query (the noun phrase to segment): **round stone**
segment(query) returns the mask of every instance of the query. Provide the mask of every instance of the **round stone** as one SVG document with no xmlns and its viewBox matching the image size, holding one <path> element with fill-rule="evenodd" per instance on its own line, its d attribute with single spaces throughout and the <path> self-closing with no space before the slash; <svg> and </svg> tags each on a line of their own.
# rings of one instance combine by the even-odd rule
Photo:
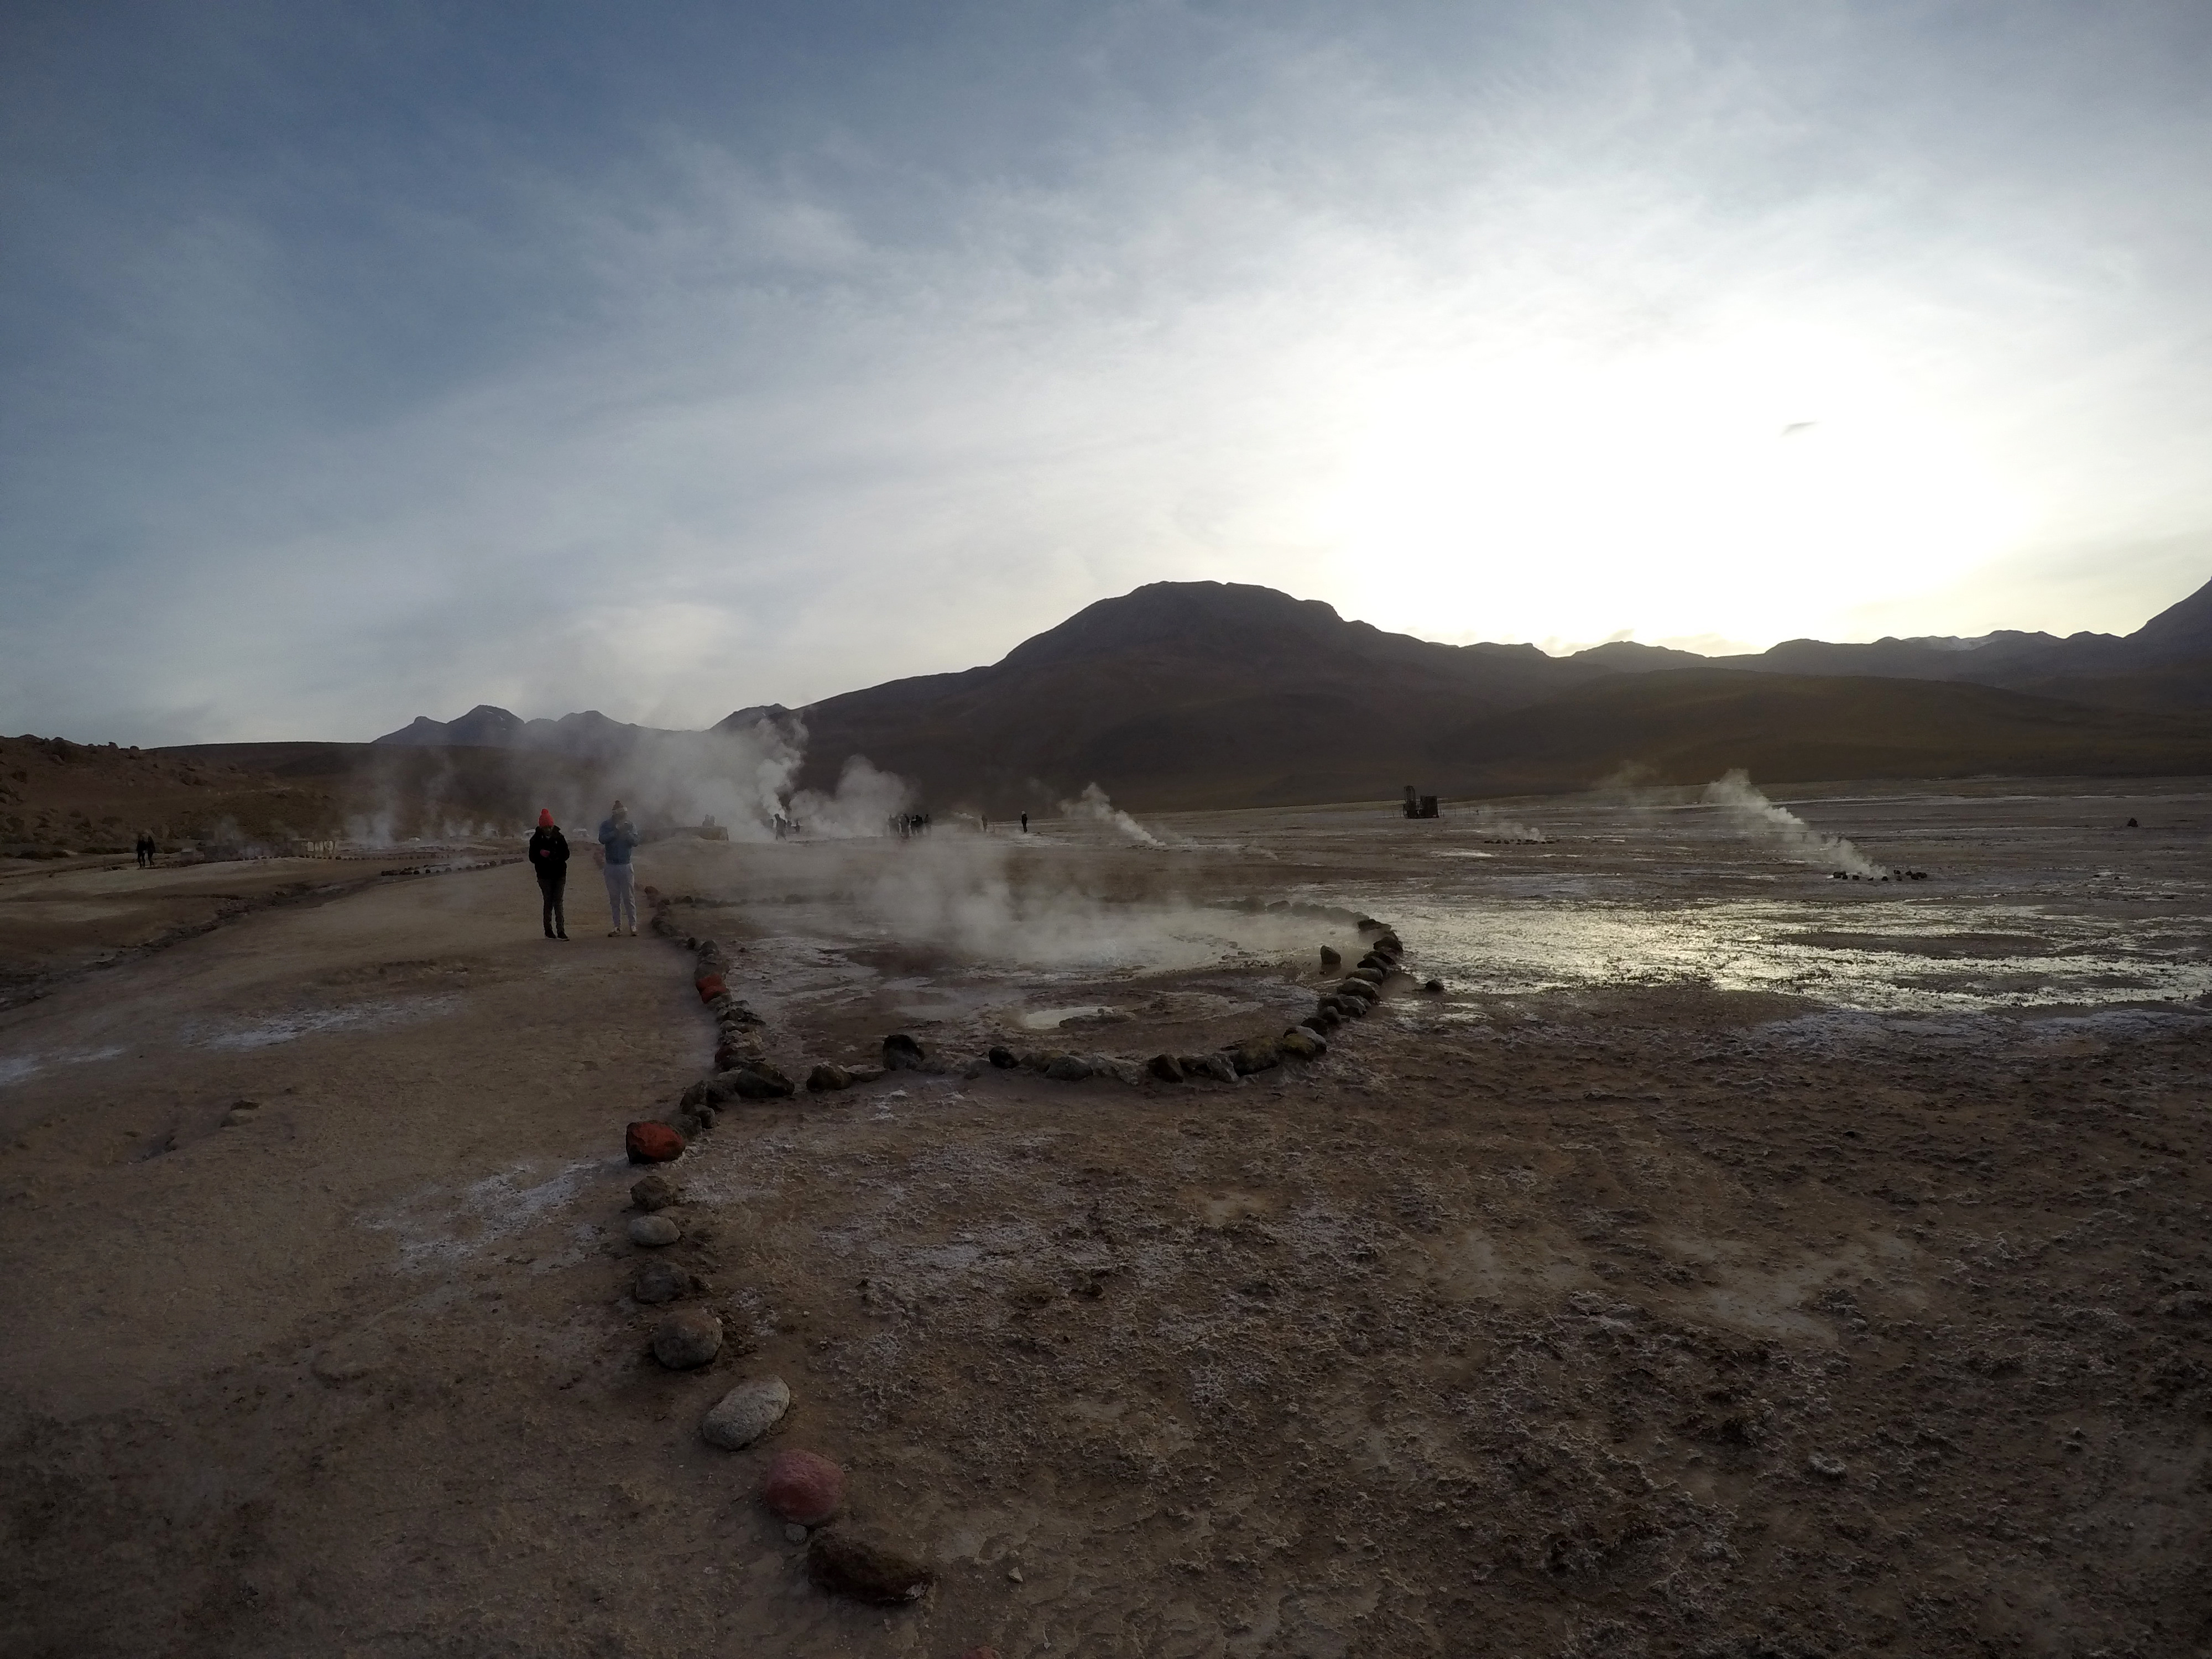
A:
<svg viewBox="0 0 2212 1659">
<path fill-rule="evenodd" d="M 1074 1082 L 1085 1080 L 1091 1075 L 1092 1068 L 1085 1060 L 1074 1054 L 1063 1054 L 1054 1056 L 1045 1068 L 1045 1076 L 1054 1080 Z"/>
<path fill-rule="evenodd" d="M 688 1310 L 667 1316 L 654 1331 L 652 1340 L 653 1352 L 661 1364 L 672 1370 L 693 1369 L 710 1362 L 718 1352 L 723 1338 L 720 1320 L 700 1310 Z"/>
<path fill-rule="evenodd" d="M 680 1158 L 686 1145 L 681 1134 L 668 1125 L 653 1121 L 635 1121 L 626 1126 L 625 1142 L 627 1156 L 633 1164 L 670 1162 Z"/>
<path fill-rule="evenodd" d="M 701 1424 L 701 1434 L 709 1443 L 729 1449 L 743 1449 L 762 1438 L 782 1418 L 791 1401 L 790 1390 L 780 1377 L 769 1376 L 743 1382 L 732 1389 L 708 1412 Z"/>
<path fill-rule="evenodd" d="M 794 1449 L 779 1453 L 769 1466 L 762 1493 L 769 1509 L 781 1519 L 809 1527 L 820 1525 L 836 1513 L 842 1501 L 845 1476 L 838 1465 L 816 1453 Z"/>
<path fill-rule="evenodd" d="M 630 1194 L 634 1206 L 641 1212 L 656 1212 L 674 1202 L 678 1195 L 678 1188 L 663 1175 L 647 1175 L 631 1186 Z"/>
<path fill-rule="evenodd" d="M 933 1576 L 923 1563 L 886 1541 L 842 1527 L 815 1534 L 808 1550 L 809 1575 L 819 1588 L 867 1603 L 898 1606 L 921 1599 L 931 1585 Z"/>
<path fill-rule="evenodd" d="M 627 1235 L 632 1243 L 645 1247 L 663 1247 L 676 1243 L 681 1236 L 680 1229 L 672 1219 L 659 1214 L 646 1214 L 632 1218 L 626 1225 Z"/>
<path fill-rule="evenodd" d="M 634 1299 L 643 1304 L 656 1305 L 673 1301 L 698 1289 L 698 1280 L 689 1272 L 664 1258 L 649 1261 L 637 1274 L 630 1290 Z"/>
</svg>

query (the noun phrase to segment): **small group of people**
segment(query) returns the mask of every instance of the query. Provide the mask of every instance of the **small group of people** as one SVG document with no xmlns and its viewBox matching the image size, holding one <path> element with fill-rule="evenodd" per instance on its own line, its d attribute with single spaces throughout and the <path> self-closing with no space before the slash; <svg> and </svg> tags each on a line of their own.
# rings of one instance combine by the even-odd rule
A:
<svg viewBox="0 0 2212 1659">
<path fill-rule="evenodd" d="M 617 799 L 599 829 L 595 854 L 602 867 L 613 924 L 609 937 L 637 936 L 637 913 L 632 854 L 641 838 L 623 804 Z M 549 809 L 542 809 L 528 848 L 529 860 L 541 891 L 544 937 L 565 941 L 564 891 L 570 847 Z"/>
<path fill-rule="evenodd" d="M 888 821 L 891 833 L 898 836 L 909 838 L 928 833 L 931 824 L 930 814 L 925 813 L 899 813 L 892 816 Z"/>
<path fill-rule="evenodd" d="M 140 831 L 133 842 L 138 868 L 149 868 L 154 866 L 158 853 L 158 845 L 151 832 Z"/>
</svg>

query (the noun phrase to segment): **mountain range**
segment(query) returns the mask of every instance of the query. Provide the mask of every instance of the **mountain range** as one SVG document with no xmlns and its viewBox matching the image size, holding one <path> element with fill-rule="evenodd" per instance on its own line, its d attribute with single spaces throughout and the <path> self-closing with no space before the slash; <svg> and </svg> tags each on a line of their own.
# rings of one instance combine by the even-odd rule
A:
<svg viewBox="0 0 2212 1659">
<path fill-rule="evenodd" d="M 1409 782 L 1447 795 L 1579 788 L 1627 767 L 1658 781 L 1694 782 L 1739 765 L 1771 781 L 2002 773 L 2140 774 L 2212 772 L 2212 583 L 2124 635 L 2003 631 L 1977 638 L 1892 638 L 1859 645 L 1795 639 L 1757 653 L 1717 657 L 1620 641 L 1555 658 L 1530 645 L 1443 645 L 1344 619 L 1330 606 L 1256 586 L 1164 581 L 1091 605 L 985 667 L 894 681 L 792 709 L 774 704 L 737 710 L 715 729 L 747 732 L 767 722 L 805 750 L 799 783 L 828 789 L 853 754 L 913 781 L 926 802 L 1002 812 L 1046 806 L 1096 781 L 1124 804 L 1158 810 L 1384 797 Z M 378 744 L 546 750 L 573 761 L 612 761 L 653 731 L 591 712 L 535 721 L 483 704 L 450 723 L 421 718 Z"/>
</svg>

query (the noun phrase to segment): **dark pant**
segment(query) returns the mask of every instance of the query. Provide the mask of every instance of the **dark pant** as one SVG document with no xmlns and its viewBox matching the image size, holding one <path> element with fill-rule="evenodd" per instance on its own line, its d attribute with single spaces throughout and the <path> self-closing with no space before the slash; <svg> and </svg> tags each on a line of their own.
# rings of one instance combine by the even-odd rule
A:
<svg viewBox="0 0 2212 1659">
<path fill-rule="evenodd" d="M 564 872 L 559 875 L 538 877 L 538 881 L 544 902 L 544 924 L 546 934 L 565 933 L 563 903 L 565 877 Z"/>
</svg>

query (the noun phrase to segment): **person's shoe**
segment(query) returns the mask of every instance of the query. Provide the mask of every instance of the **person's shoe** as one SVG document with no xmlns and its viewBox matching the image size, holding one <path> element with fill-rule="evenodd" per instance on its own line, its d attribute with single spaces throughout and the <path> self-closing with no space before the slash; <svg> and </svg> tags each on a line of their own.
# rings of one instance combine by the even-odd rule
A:
<svg viewBox="0 0 2212 1659">
<path fill-rule="evenodd" d="M 549 928 L 544 931 L 544 937 L 550 939 L 556 937 L 553 930 Z"/>
<path fill-rule="evenodd" d="M 612 938 L 618 938 L 622 937 L 621 929 L 616 929 L 611 932 L 607 936 Z"/>
<path fill-rule="evenodd" d="M 568 936 L 562 931 L 556 933 L 553 937 L 562 941 L 568 941 Z"/>
</svg>

